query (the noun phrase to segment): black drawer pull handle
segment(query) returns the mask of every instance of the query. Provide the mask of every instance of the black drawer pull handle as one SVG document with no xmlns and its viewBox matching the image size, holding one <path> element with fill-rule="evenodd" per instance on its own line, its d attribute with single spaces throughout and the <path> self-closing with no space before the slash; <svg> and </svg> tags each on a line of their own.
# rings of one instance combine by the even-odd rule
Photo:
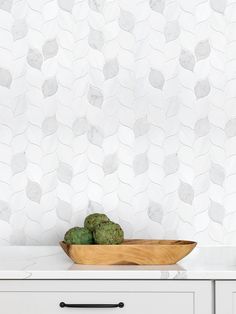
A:
<svg viewBox="0 0 236 314">
<path fill-rule="evenodd" d="M 122 302 L 117 303 L 119 304 L 67 304 L 63 302 L 62 302 L 59 304 L 61 308 L 67 307 L 72 308 L 122 308 L 124 307 L 124 303 Z"/>
</svg>

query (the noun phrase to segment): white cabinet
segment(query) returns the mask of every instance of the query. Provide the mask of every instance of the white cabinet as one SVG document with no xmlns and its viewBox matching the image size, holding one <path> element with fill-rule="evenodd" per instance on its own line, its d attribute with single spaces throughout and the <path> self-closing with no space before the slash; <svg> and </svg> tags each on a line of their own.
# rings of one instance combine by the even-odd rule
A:
<svg viewBox="0 0 236 314">
<path fill-rule="evenodd" d="M 215 303 L 216 314 L 236 314 L 236 281 L 216 281 L 215 286 L 215 299 L 216 305 Z"/>
<path fill-rule="evenodd" d="M 94 314 L 96 313 L 101 314 L 146 314 L 212 314 L 212 285 L 211 281 L 169 280 L 162 281 L 158 280 L 46 280 L 4 281 L 0 281 L 0 295 L 1 313 L 8 314 L 54 314 L 58 313 L 73 314 L 77 313 Z M 81 305 L 87 304 L 96 308 L 80 308 L 60 307 L 61 301 L 68 305 L 74 304 Z M 123 302 L 124 307 L 111 307 Z M 111 306 L 107 308 L 99 308 L 96 306 L 105 306 Z"/>
</svg>

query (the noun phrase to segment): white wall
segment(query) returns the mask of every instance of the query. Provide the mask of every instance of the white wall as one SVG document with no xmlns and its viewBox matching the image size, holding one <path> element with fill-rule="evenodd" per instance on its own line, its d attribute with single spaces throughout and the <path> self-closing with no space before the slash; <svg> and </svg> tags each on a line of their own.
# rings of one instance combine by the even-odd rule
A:
<svg viewBox="0 0 236 314">
<path fill-rule="evenodd" d="M 128 237 L 176 238 L 195 239 L 204 244 L 236 243 L 236 0 L 112 0 L 5 0 L 0 3 L 0 244 L 56 244 L 69 227 L 83 222 L 84 217 L 88 212 L 103 211 L 123 226 Z"/>
</svg>

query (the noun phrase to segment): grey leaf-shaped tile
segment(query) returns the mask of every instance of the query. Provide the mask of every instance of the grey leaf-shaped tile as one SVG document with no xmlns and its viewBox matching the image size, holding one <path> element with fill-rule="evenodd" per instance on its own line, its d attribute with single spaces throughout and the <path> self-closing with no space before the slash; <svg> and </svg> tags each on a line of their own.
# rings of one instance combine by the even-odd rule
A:
<svg viewBox="0 0 236 314">
<path fill-rule="evenodd" d="M 104 6 L 104 4 L 105 0 L 88 0 L 89 5 L 90 9 L 95 10 L 93 11 L 101 12 Z"/>
<path fill-rule="evenodd" d="M 18 19 L 16 20 L 15 20 L 12 26 L 11 30 L 14 41 L 24 38 L 27 35 L 28 31 L 28 26 L 25 20 L 23 19 Z"/>
<path fill-rule="evenodd" d="M 217 223 L 222 224 L 225 216 L 225 211 L 224 207 L 220 204 L 216 202 L 212 201 L 211 202 L 210 206 L 208 210 L 208 214 L 211 220 Z"/>
<path fill-rule="evenodd" d="M 164 86 L 165 80 L 164 76 L 163 75 L 159 70 L 151 69 L 149 75 L 149 81 L 151 85 L 155 88 L 162 90 Z"/>
<path fill-rule="evenodd" d="M 109 79 L 110 79 L 116 76 L 119 72 L 119 66 L 118 61 L 115 57 L 115 59 L 108 60 L 104 65 L 103 69 L 103 73 L 106 80 Z"/>
<path fill-rule="evenodd" d="M 179 168 L 179 160 L 177 154 L 173 154 L 166 156 L 163 164 L 163 168 L 166 175 L 169 175 L 177 172 Z"/>
<path fill-rule="evenodd" d="M 58 4 L 61 9 L 67 11 L 71 13 L 74 5 L 74 2 L 76 1 L 72 0 L 58 0 Z"/>
<path fill-rule="evenodd" d="M 29 200 L 34 201 L 32 202 L 40 203 L 40 202 L 42 195 L 42 190 L 40 185 L 39 184 L 39 183 L 28 180 L 28 182 L 26 188 L 26 194 Z"/>
<path fill-rule="evenodd" d="M 225 172 L 224 168 L 220 165 L 218 164 L 212 163 L 209 173 L 211 181 L 216 184 L 222 186 L 224 182 L 225 178 Z"/>
<path fill-rule="evenodd" d="M 40 70 L 43 62 L 43 58 L 41 52 L 39 50 L 35 49 L 29 49 L 27 57 L 27 61 L 30 66 L 32 67 Z"/>
<path fill-rule="evenodd" d="M 103 132 L 98 128 L 94 126 L 89 126 L 87 134 L 88 140 L 93 144 L 101 147 L 103 142 L 104 136 L 103 137 Z"/>
<path fill-rule="evenodd" d="M 176 20 L 172 21 L 170 21 L 166 23 L 164 30 L 164 34 L 166 41 L 166 42 L 170 42 L 178 38 L 180 34 L 180 29 L 179 22 Z"/>
<path fill-rule="evenodd" d="M 193 71 L 195 64 L 195 58 L 193 54 L 192 55 L 191 51 L 186 50 L 182 50 L 180 54 L 179 61 L 180 65 L 184 68 L 188 70 Z"/>
<path fill-rule="evenodd" d="M 94 86 L 90 85 L 89 87 L 88 94 L 88 100 L 90 104 L 96 107 L 101 108 L 103 101 L 103 96 L 102 91 L 98 88 Z"/>
<path fill-rule="evenodd" d="M 43 55 L 45 59 L 47 59 L 55 57 L 57 55 L 59 47 L 58 46 L 57 40 L 55 39 L 56 38 L 49 40 L 45 42 L 42 48 Z"/>
<path fill-rule="evenodd" d="M 165 0 L 149 0 L 149 4 L 151 9 L 157 12 L 162 13 L 163 13 L 163 12 L 165 8 Z"/>
<path fill-rule="evenodd" d="M 142 154 L 137 155 L 134 157 L 133 164 L 133 169 L 136 176 L 141 174 L 147 171 L 149 167 L 149 161 L 146 153 L 142 153 Z"/>
<path fill-rule="evenodd" d="M 2 68 L 0 68 L 0 86 L 7 87 L 5 88 L 10 88 L 12 81 L 12 76 L 10 72 L 9 71 L 9 70 Z"/>
<path fill-rule="evenodd" d="M 132 13 L 127 11 L 122 10 L 120 11 L 119 24 L 120 28 L 128 32 L 132 32 L 133 28 L 134 28 L 135 22 L 134 17 Z"/>
<path fill-rule="evenodd" d="M 102 32 L 94 29 L 92 28 L 90 28 L 90 30 L 88 38 L 88 42 L 91 48 L 96 49 L 100 51 L 101 51 L 102 48 L 104 44 L 104 37 Z"/>
<path fill-rule="evenodd" d="M 135 136 L 136 137 L 137 137 L 147 134 L 149 130 L 150 126 L 150 125 L 147 120 L 147 117 L 142 117 L 144 118 L 141 118 L 135 121 L 133 128 L 133 129 Z"/>
<path fill-rule="evenodd" d="M 27 165 L 27 160 L 25 154 L 26 153 L 18 153 L 14 155 L 13 156 L 11 162 L 11 167 L 13 174 L 21 173 L 22 172 L 26 169 Z"/>
<path fill-rule="evenodd" d="M 197 99 L 203 98 L 209 95 L 211 88 L 210 84 L 208 79 L 204 79 L 199 81 L 198 81 L 195 86 L 194 89 L 195 94 Z"/>
<path fill-rule="evenodd" d="M 208 118 L 204 118 L 199 120 L 195 123 L 194 129 L 196 137 L 200 137 L 205 136 L 209 133 L 210 129 L 210 124 Z"/>
<path fill-rule="evenodd" d="M 150 204 L 148 210 L 148 215 L 151 220 L 155 222 L 161 223 L 163 218 L 163 210 L 161 204 L 154 202 L 150 202 Z"/>
<path fill-rule="evenodd" d="M 57 215 L 59 219 L 69 223 L 71 221 L 72 215 L 72 208 L 71 204 L 60 199 L 58 199 L 56 210 Z"/>
<path fill-rule="evenodd" d="M 0 9 L 8 12 L 12 12 L 11 11 L 13 0 L 0 0 Z"/>
<path fill-rule="evenodd" d="M 55 116 L 51 116 L 53 117 L 49 117 L 44 120 L 42 124 L 42 129 L 43 133 L 47 136 L 52 134 L 56 132 L 58 127 L 58 123 Z"/>
<path fill-rule="evenodd" d="M 114 173 L 118 168 L 118 158 L 116 152 L 115 154 L 107 155 L 105 157 L 103 163 L 103 170 L 105 175 L 108 175 Z"/>
<path fill-rule="evenodd" d="M 69 184 L 70 184 L 73 176 L 73 170 L 71 166 L 71 165 L 68 164 L 63 162 L 59 162 L 59 165 L 57 171 L 57 175 L 59 180 L 64 183 Z"/>
<path fill-rule="evenodd" d="M 8 204 L 9 203 L 7 203 L 4 201 L 0 200 L 0 220 L 2 220 L 8 222 L 9 222 L 11 215 L 11 210 Z"/>
<path fill-rule="evenodd" d="M 48 97 L 52 96 L 57 93 L 58 88 L 58 84 L 56 78 L 57 77 L 53 77 L 51 78 L 50 78 L 46 80 L 45 81 L 42 86 L 42 92 L 44 96 L 44 97 Z"/>
<path fill-rule="evenodd" d="M 201 41 L 196 45 L 195 50 L 195 55 L 197 60 L 200 60 L 205 59 L 210 55 L 211 49 L 209 40 L 204 40 L 202 41 Z"/>
<path fill-rule="evenodd" d="M 85 134 L 88 130 L 88 123 L 86 118 L 84 117 L 79 117 L 81 118 L 77 118 L 74 122 L 72 127 L 73 133 L 77 136 L 79 136 Z"/>
<path fill-rule="evenodd" d="M 221 14 L 224 14 L 225 8 L 226 10 L 227 0 L 210 0 L 210 4 L 212 9 L 217 12 Z"/>
<path fill-rule="evenodd" d="M 194 197 L 194 193 L 193 189 L 191 185 L 185 182 L 182 182 L 181 180 L 178 190 L 178 194 L 180 199 L 184 202 L 188 204 L 192 205 L 192 204 Z"/>
<path fill-rule="evenodd" d="M 225 132 L 227 137 L 230 138 L 236 136 L 236 118 L 229 120 L 225 126 Z"/>
</svg>

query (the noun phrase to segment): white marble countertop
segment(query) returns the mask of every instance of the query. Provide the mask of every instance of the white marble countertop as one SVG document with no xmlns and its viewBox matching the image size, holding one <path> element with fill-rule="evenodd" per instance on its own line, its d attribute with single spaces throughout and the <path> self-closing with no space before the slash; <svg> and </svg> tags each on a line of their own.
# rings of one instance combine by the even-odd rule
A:
<svg viewBox="0 0 236 314">
<path fill-rule="evenodd" d="M 8 246 L 0 248 L 0 280 L 7 279 L 211 279 L 236 279 L 236 247 L 197 247 L 191 254 L 175 265 L 163 266 L 87 266 L 74 264 L 65 254 L 59 246 L 31 246 L 19 247 Z"/>
</svg>

